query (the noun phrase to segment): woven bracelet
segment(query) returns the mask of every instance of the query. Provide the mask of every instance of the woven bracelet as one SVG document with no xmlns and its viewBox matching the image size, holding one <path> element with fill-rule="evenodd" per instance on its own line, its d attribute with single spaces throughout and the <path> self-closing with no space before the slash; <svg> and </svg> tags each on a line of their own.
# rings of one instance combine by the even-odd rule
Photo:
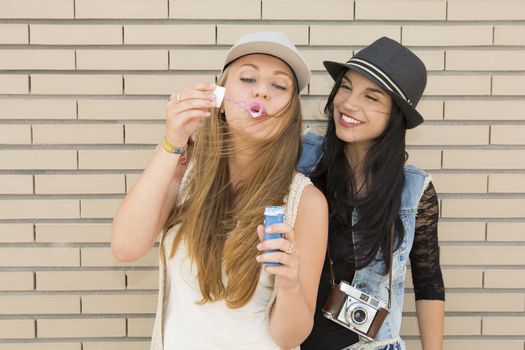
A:
<svg viewBox="0 0 525 350">
<path fill-rule="evenodd" d="M 186 151 L 186 147 L 178 147 L 173 145 L 164 137 L 161 144 L 162 148 L 167 152 L 171 154 L 182 155 L 184 155 Z"/>
</svg>

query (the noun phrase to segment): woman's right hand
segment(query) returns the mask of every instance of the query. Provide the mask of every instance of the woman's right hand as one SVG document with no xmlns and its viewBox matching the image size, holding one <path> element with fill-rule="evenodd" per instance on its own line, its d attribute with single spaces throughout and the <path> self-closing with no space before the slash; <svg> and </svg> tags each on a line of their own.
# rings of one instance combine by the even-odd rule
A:
<svg viewBox="0 0 525 350">
<path fill-rule="evenodd" d="M 215 95 L 212 93 L 216 85 L 212 83 L 210 84 L 198 84 L 192 87 L 185 88 L 178 92 L 171 95 L 167 107 L 166 129 L 165 136 L 168 142 L 177 147 L 182 147 L 186 145 L 189 139 L 195 132 L 201 120 L 211 115 L 209 109 L 215 107 Z"/>
<path fill-rule="evenodd" d="M 187 152 L 183 157 L 176 157 L 159 148 L 154 154 L 147 167 L 121 203 L 113 219 L 111 243 L 112 251 L 117 259 L 123 261 L 133 261 L 139 259 L 150 251 L 165 223 L 173 207 L 177 197 L 181 178 L 187 165 L 188 158 L 191 154 L 191 147 L 188 147 Z M 190 88 L 186 88 L 172 95 L 167 105 L 167 115 L 165 135 L 168 142 L 177 147 L 185 147 L 189 140 L 195 132 L 201 120 L 211 115 L 209 109 L 215 106 L 213 91 L 215 84 L 199 84 Z"/>
</svg>

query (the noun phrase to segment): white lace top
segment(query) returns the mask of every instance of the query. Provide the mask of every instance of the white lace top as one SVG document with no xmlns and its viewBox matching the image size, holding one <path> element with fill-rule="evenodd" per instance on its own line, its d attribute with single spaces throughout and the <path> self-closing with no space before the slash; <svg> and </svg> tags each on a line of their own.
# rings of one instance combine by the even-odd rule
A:
<svg viewBox="0 0 525 350">
<path fill-rule="evenodd" d="M 185 244 L 181 241 L 174 257 L 166 262 L 166 271 L 160 263 L 159 284 L 159 299 L 151 346 L 151 350 L 208 349 L 233 349 L 268 350 L 279 349 L 278 345 L 273 341 L 269 331 L 269 313 L 276 296 L 276 290 L 274 286 L 274 276 L 262 271 L 254 295 L 246 305 L 238 309 L 230 309 L 224 301 L 209 302 L 204 304 L 196 304 L 201 298 L 200 290 L 196 276 L 196 267 L 191 264 L 186 254 Z M 294 177 L 286 203 L 285 222 L 293 226 L 295 222 L 300 199 L 304 187 L 311 184 L 310 180 L 298 172 Z M 167 233 L 165 240 L 165 256 L 169 258 L 169 252 L 177 227 Z"/>
</svg>

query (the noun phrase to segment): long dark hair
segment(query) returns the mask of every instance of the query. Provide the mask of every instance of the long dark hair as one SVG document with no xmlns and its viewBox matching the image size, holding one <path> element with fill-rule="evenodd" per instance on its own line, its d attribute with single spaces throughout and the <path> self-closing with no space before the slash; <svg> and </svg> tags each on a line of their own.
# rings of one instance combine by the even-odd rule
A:
<svg viewBox="0 0 525 350">
<path fill-rule="evenodd" d="M 391 253 L 399 248 L 405 233 L 398 214 L 404 182 L 404 166 L 407 156 L 405 149 L 405 118 L 398 106 L 393 101 L 389 121 L 384 131 L 375 141 L 368 151 L 364 161 L 364 170 L 366 194 L 360 194 L 354 179 L 355 171 L 351 167 L 345 156 L 344 150 L 345 142 L 336 137 L 335 122 L 333 117 L 334 99 L 341 85 L 342 79 L 346 72 L 341 73 L 330 94 L 324 110 L 325 115 L 328 119 L 324 154 L 312 176 L 313 181 L 323 192 L 328 200 L 330 211 L 330 236 L 343 235 L 351 242 L 353 232 L 354 238 L 355 264 L 357 269 L 368 266 L 380 251 L 380 259 L 385 262 L 385 274 L 389 272 Z M 357 223 L 352 226 L 352 214 L 355 207 L 358 217 Z M 395 228 L 394 247 L 391 247 L 393 226 Z"/>
</svg>

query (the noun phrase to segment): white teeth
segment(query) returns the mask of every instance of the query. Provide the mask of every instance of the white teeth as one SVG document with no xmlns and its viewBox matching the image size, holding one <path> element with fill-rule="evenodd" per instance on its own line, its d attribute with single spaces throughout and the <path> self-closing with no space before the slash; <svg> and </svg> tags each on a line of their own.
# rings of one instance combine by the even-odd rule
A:
<svg viewBox="0 0 525 350">
<path fill-rule="evenodd" d="M 360 124 L 361 122 L 357 120 L 347 116 L 343 114 L 342 113 L 342 118 L 345 123 Z"/>
</svg>

